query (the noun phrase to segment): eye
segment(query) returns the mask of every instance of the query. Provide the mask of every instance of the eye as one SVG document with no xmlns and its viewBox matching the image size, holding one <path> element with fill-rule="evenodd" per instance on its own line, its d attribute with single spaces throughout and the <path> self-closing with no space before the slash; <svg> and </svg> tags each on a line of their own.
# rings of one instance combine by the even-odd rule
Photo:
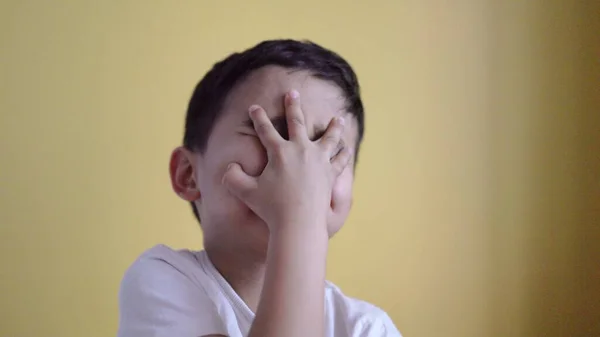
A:
<svg viewBox="0 0 600 337">
<path fill-rule="evenodd" d="M 249 137 L 253 137 L 257 138 L 258 137 L 256 133 L 249 131 L 246 131 L 238 133 L 242 136 Z"/>
<path fill-rule="evenodd" d="M 277 128 L 277 130 L 281 137 L 285 140 L 289 140 L 289 133 L 287 127 L 283 128 Z"/>
<path fill-rule="evenodd" d="M 284 118 L 280 118 L 275 120 L 274 119 L 273 124 L 275 129 L 283 139 L 288 140 L 289 140 L 289 136 L 287 124 L 286 120 Z"/>
</svg>

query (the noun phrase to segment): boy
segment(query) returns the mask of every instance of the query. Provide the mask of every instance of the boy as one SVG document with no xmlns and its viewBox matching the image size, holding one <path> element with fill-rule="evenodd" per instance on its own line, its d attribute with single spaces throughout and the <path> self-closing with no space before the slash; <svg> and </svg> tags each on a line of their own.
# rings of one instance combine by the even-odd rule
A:
<svg viewBox="0 0 600 337">
<path fill-rule="evenodd" d="M 119 337 L 165 336 L 176 337 L 223 336 L 239 337 L 376 336 L 400 336 L 389 317 L 377 307 L 345 296 L 338 288 L 325 280 L 327 240 L 341 228 L 351 208 L 354 167 L 364 129 L 363 109 L 357 79 L 350 65 L 338 55 L 314 43 L 289 40 L 274 40 L 261 43 L 241 53 L 233 54 L 213 67 L 200 82 L 192 95 L 187 113 L 183 146 L 173 150 L 170 162 L 170 175 L 173 189 L 183 199 L 190 202 L 204 233 L 204 252 L 175 251 L 163 246 L 157 246 L 144 253 L 127 271 L 121 283 Z"/>
</svg>

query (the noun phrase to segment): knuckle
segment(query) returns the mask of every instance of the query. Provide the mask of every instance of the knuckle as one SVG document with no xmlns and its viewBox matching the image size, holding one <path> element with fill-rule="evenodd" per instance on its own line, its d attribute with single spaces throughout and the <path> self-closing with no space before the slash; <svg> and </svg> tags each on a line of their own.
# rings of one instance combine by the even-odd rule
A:
<svg viewBox="0 0 600 337">
<path fill-rule="evenodd" d="M 306 147 L 300 147 L 298 151 L 298 154 L 301 159 L 306 160 L 310 157 L 310 152 L 308 148 Z"/>
<path fill-rule="evenodd" d="M 341 127 L 337 126 L 332 126 L 325 135 L 326 136 L 328 136 L 338 138 L 341 136 L 342 132 L 342 131 Z"/>
<path fill-rule="evenodd" d="M 284 154 L 285 153 L 283 144 L 278 142 L 273 142 L 275 143 L 271 144 L 271 150 L 273 154 L 279 158 L 282 158 Z"/>
<path fill-rule="evenodd" d="M 293 126 L 298 127 L 302 127 L 304 126 L 304 122 L 301 117 L 297 116 L 293 116 L 290 120 L 290 122 Z"/>
<path fill-rule="evenodd" d="M 344 130 L 344 127 L 341 125 L 336 125 L 332 128 L 332 132 L 338 136 L 339 137 L 340 137 Z"/>
<path fill-rule="evenodd" d="M 266 134 L 268 133 L 270 129 L 270 125 L 267 123 L 258 123 L 255 127 L 256 132 L 260 134 Z"/>
<path fill-rule="evenodd" d="M 324 136 L 323 140 L 324 142 L 333 144 L 337 144 L 339 140 L 339 135 L 336 133 L 328 133 Z"/>
</svg>

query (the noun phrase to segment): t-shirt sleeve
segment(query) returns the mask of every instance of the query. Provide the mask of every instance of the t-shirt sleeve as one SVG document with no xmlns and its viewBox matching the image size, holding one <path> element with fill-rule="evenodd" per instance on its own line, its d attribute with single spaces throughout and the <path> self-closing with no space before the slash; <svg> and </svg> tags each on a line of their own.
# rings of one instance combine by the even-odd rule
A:
<svg viewBox="0 0 600 337">
<path fill-rule="evenodd" d="M 361 331 L 359 335 L 361 337 L 402 337 L 402 336 L 388 315 L 383 312 L 382 311 L 379 315 L 364 322 L 363 323 Z"/>
<path fill-rule="evenodd" d="M 118 337 L 196 337 L 208 335 L 228 335 L 215 305 L 202 288 L 195 284 L 190 278 L 164 259 L 153 257 L 141 257 L 127 271 L 122 281 L 119 296 L 120 319 Z"/>
</svg>

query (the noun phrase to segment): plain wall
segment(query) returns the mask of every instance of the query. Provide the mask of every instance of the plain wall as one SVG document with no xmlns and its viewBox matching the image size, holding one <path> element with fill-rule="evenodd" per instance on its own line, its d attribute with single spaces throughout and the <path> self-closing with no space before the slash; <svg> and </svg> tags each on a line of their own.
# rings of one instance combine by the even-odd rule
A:
<svg viewBox="0 0 600 337">
<path fill-rule="evenodd" d="M 0 227 L 0 336 L 21 337 L 37 336 L 86 337 L 115 335 L 118 322 L 117 292 L 123 272 L 142 251 L 160 242 L 179 248 L 201 249 L 202 236 L 187 204 L 179 200 L 170 189 L 167 167 L 170 151 L 181 142 L 186 105 L 194 86 L 214 62 L 265 39 L 284 37 L 311 39 L 340 53 L 353 64 L 361 82 L 366 110 L 366 137 L 359 163 L 353 211 L 344 229 L 332 242 L 328 276 L 349 294 L 373 302 L 387 311 L 405 336 L 600 336 L 600 299 L 600 220 L 600 68 L 599 63 L 600 4 L 596 1 L 313 1 L 291 2 L 259 1 L 2 1 L 0 7 Z"/>
</svg>

